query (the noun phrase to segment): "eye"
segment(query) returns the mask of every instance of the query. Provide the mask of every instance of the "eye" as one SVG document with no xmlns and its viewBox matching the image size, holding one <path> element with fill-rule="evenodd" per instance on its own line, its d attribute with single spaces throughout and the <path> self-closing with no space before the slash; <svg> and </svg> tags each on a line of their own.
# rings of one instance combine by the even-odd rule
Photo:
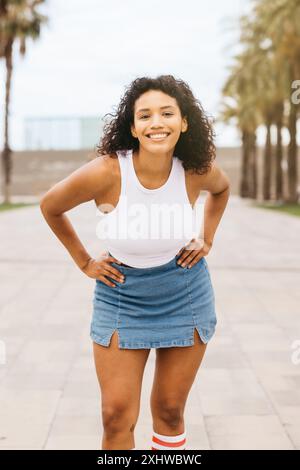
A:
<svg viewBox="0 0 300 470">
<path fill-rule="evenodd" d="M 173 114 L 174 113 L 166 112 L 162 114 L 165 114 L 163 115 L 172 116 Z M 149 117 L 148 115 L 144 115 L 139 118 L 142 119 Z"/>
</svg>

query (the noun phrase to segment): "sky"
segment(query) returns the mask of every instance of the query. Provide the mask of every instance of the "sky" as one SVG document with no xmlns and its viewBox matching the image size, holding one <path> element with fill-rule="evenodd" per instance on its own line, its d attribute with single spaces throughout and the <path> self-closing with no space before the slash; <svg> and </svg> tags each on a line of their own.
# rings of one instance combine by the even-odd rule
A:
<svg viewBox="0 0 300 470">
<path fill-rule="evenodd" d="M 239 46 L 239 17 L 249 9 L 250 0 L 186 0 L 153 0 L 149 2 L 138 0 L 48 0 L 40 11 L 48 16 L 48 23 L 42 26 L 41 35 L 37 41 L 28 40 L 26 57 L 21 58 L 15 44 L 10 115 L 10 143 L 13 150 L 22 150 L 24 143 L 23 121 L 25 117 L 82 116 L 101 116 L 115 110 L 126 88 L 134 78 L 147 75 L 154 77 L 160 74 L 170 74 L 187 82 L 207 113 L 216 118 L 220 109 L 222 87 L 228 75 L 228 68 Z M 236 128 L 217 124 L 215 128 L 217 136 L 216 140 L 217 146 L 236 146 L 241 142 Z M 3 126 L 5 75 L 4 63 L 0 61 L 0 148 L 3 144 Z"/>
</svg>

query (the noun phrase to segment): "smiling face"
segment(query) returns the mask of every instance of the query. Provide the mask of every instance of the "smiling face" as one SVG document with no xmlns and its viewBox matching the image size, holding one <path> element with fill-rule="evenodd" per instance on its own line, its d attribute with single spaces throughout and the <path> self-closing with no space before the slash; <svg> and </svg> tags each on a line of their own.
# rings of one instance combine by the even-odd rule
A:
<svg viewBox="0 0 300 470">
<path fill-rule="evenodd" d="M 153 153 L 157 150 L 160 152 L 167 152 L 174 148 L 179 138 L 181 133 L 187 131 L 187 120 L 181 116 L 180 109 L 175 98 L 172 97 L 159 90 L 149 90 L 141 95 L 135 102 L 134 111 L 134 125 L 131 126 L 132 135 L 138 139 L 141 146 L 145 149 Z"/>
</svg>

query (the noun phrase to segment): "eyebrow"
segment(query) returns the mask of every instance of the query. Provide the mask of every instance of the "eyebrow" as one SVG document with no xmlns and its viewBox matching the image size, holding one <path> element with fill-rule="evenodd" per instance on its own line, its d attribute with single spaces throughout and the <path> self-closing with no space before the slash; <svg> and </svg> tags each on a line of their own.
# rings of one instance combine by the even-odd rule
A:
<svg viewBox="0 0 300 470">
<path fill-rule="evenodd" d="M 168 106 L 164 106 L 160 107 L 160 109 L 173 108 L 175 109 L 175 107 L 171 105 L 166 105 Z M 137 113 L 146 111 L 150 111 L 150 109 L 148 108 L 145 108 L 137 110 Z"/>
</svg>

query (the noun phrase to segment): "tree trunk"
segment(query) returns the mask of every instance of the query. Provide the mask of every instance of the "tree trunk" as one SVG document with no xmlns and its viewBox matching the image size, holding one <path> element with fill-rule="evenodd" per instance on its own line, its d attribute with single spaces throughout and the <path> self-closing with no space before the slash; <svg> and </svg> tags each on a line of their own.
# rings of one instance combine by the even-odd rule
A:
<svg viewBox="0 0 300 470">
<path fill-rule="evenodd" d="M 250 134 L 249 135 L 249 178 L 250 180 L 249 197 L 256 199 L 257 197 L 257 166 L 256 137 L 256 133 L 254 132 Z"/>
<path fill-rule="evenodd" d="M 240 192 L 240 196 L 243 198 L 249 197 L 249 151 L 248 136 L 248 132 L 244 130 L 243 132 L 242 130 L 242 164 L 241 173 Z"/>
<path fill-rule="evenodd" d="M 2 160 L 3 182 L 3 189 L 4 203 L 10 203 L 10 191 L 12 166 L 11 151 L 9 144 L 9 115 L 10 93 L 11 88 L 12 68 L 12 59 L 13 41 L 9 41 L 6 45 L 5 51 L 6 73 L 5 114 L 4 112 L 4 148 L 2 154 Z"/>
<path fill-rule="evenodd" d="M 297 145 L 296 138 L 297 132 L 296 128 L 297 120 L 297 105 L 291 103 L 290 107 L 288 127 L 289 132 L 290 136 L 290 141 L 288 147 L 288 202 L 293 203 L 299 202 L 298 201 L 297 187 L 298 181 L 298 177 L 297 153 Z"/>
<path fill-rule="evenodd" d="M 271 136 L 271 122 L 268 118 L 267 120 L 266 127 L 267 131 L 265 147 L 264 155 L 263 172 L 263 199 L 266 200 L 270 200 L 271 193 L 270 189 L 271 179 L 271 159 L 272 155 Z"/>
<path fill-rule="evenodd" d="M 275 156 L 276 160 L 275 171 L 275 198 L 277 202 L 283 199 L 283 185 L 282 162 L 283 157 L 282 140 L 283 115 L 284 108 L 283 103 L 279 103 L 276 109 L 276 130 L 277 134 L 276 143 L 276 151 Z"/>
</svg>

